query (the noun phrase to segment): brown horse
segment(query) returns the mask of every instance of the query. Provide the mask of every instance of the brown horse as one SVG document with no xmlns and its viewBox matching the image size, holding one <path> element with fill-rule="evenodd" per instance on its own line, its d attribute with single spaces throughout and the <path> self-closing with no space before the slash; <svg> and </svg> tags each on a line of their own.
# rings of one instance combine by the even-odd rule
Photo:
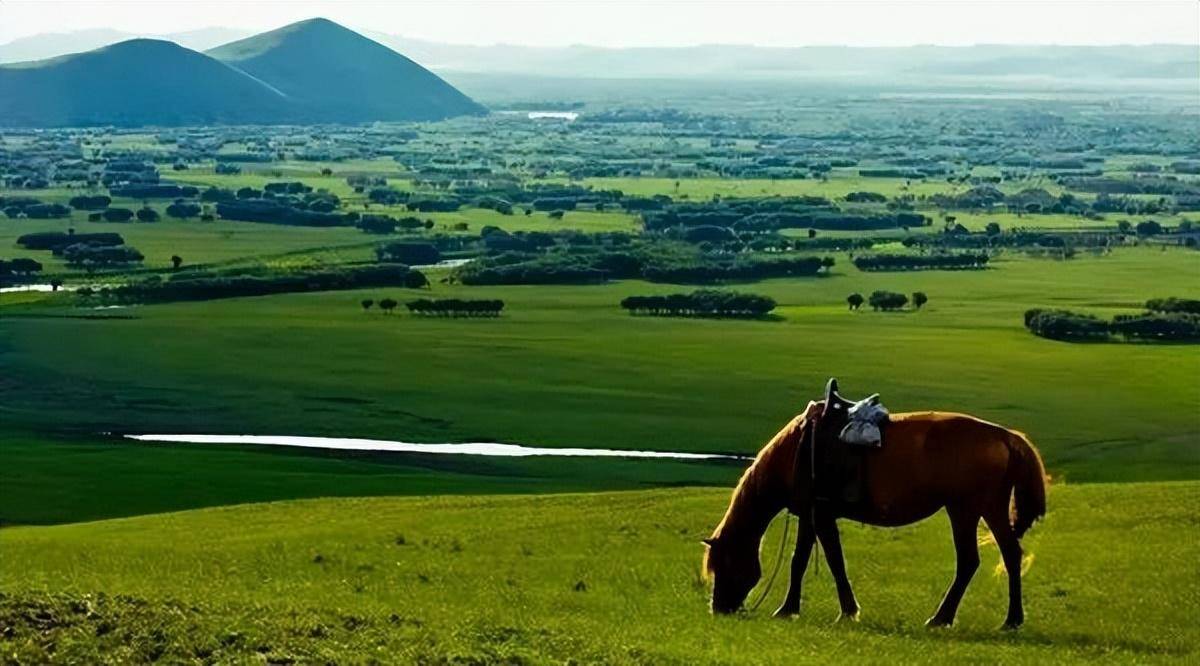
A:
<svg viewBox="0 0 1200 666">
<path fill-rule="evenodd" d="M 802 579 L 815 541 L 821 542 L 838 592 L 842 618 L 856 619 L 860 609 L 846 574 L 836 519 L 847 518 L 871 525 L 895 527 L 910 524 L 928 517 L 944 507 L 949 515 L 957 557 L 956 575 L 928 626 L 951 626 L 963 595 L 979 564 L 976 530 L 982 517 L 999 547 L 1009 580 L 1009 607 L 1004 627 L 1015 628 L 1023 623 L 1020 538 L 1045 511 L 1046 474 L 1038 452 L 1023 434 L 967 415 L 939 412 L 894 413 L 885 429 L 884 445 L 865 457 L 865 500 L 848 507 L 814 500 L 812 443 L 830 441 L 845 422 L 845 410 L 850 405 L 836 394 L 836 383 L 831 380 L 825 401 L 810 403 L 807 410 L 784 427 L 760 452 L 738 483 L 725 516 L 706 543 L 705 570 L 713 578 L 712 611 L 719 614 L 737 611 L 761 576 L 759 553 L 761 540 L 771 520 L 784 508 L 800 518 L 787 595 L 775 615 L 784 618 L 800 611 Z"/>
</svg>

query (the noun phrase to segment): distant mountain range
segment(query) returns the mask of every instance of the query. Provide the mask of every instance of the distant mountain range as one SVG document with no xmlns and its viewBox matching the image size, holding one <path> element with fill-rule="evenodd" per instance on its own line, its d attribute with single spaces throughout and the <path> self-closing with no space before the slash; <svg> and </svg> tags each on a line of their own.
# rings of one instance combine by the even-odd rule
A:
<svg viewBox="0 0 1200 666">
<path fill-rule="evenodd" d="M 485 112 L 484 108 L 429 71 L 391 49 L 325 19 L 313 19 L 234 42 L 202 53 L 169 41 L 138 38 L 88 51 L 35 61 L 0 65 L 0 126 L 175 125 L 398 121 L 424 121 Z"/>
<path fill-rule="evenodd" d="M 703 45 L 671 48 L 533 47 L 501 44 L 485 46 L 445 44 L 368 30 L 362 33 L 437 72 L 493 73 L 576 78 L 825 78 L 846 77 L 888 79 L 895 77 L 1028 77 L 1050 79 L 1200 79 L 1200 47 L 1192 45 L 1108 46 L 1023 46 L 1011 45 L 880 47 L 821 46 L 782 48 L 735 45 Z M 31 37 L 0 45 L 0 63 L 36 59 L 89 49 L 136 36 L 112 31 L 85 32 Z M 248 35 L 225 28 L 209 28 L 159 37 L 199 51 Z"/>
</svg>

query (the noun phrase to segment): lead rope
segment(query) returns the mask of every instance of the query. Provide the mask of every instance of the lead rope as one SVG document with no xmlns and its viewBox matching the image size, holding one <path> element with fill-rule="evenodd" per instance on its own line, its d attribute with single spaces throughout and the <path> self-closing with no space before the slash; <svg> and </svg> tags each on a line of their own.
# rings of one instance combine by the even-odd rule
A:
<svg viewBox="0 0 1200 666">
<path fill-rule="evenodd" d="M 752 606 L 751 611 L 756 612 L 769 593 L 780 569 L 788 540 L 789 531 L 791 523 L 790 518 L 790 513 L 785 513 L 785 523 L 774 567 L 770 576 L 765 586 Z"/>
</svg>

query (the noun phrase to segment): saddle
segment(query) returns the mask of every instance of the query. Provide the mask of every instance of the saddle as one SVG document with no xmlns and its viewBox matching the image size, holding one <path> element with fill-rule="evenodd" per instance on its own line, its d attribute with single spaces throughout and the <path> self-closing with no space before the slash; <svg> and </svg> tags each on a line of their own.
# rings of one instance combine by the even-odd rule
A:
<svg viewBox="0 0 1200 666">
<path fill-rule="evenodd" d="M 812 442 L 812 465 L 815 499 L 846 508 L 855 506 L 868 501 L 866 461 L 881 448 L 888 416 L 887 410 L 880 404 L 878 393 L 858 402 L 847 400 L 839 394 L 837 380 L 831 378 L 827 384 L 823 408 L 817 420 Z"/>
</svg>

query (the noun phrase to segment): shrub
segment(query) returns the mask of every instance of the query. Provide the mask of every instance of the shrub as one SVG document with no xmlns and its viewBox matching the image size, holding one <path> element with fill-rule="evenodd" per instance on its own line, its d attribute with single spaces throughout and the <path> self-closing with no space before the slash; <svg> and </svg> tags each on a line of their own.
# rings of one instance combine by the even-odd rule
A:
<svg viewBox="0 0 1200 666">
<path fill-rule="evenodd" d="M 62 255 L 68 264 L 88 268 L 98 268 L 118 266 L 142 262 L 144 258 L 141 252 L 132 247 L 124 245 L 95 245 L 84 243 L 78 243 L 68 246 L 63 250 Z"/>
<path fill-rule="evenodd" d="M 1179 313 L 1200 314 L 1200 300 L 1169 297 L 1171 298 L 1152 299 L 1146 302 L 1145 306 L 1147 310 L 1166 313 Z"/>
<path fill-rule="evenodd" d="M 874 310 L 878 311 L 882 310 L 887 311 L 897 310 L 902 308 L 908 303 L 908 297 L 903 294 L 882 290 L 877 290 L 870 295 L 868 302 Z"/>
</svg>

